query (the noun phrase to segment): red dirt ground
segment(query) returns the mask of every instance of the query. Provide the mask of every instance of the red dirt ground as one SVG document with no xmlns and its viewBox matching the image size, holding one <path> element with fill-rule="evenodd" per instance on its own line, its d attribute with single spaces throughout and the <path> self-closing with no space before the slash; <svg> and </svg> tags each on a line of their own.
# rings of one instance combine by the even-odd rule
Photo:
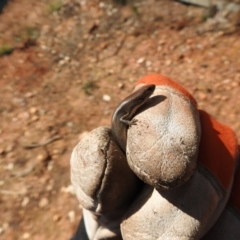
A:
<svg viewBox="0 0 240 240">
<path fill-rule="evenodd" d="M 177 2 L 164 0 L 130 1 L 124 6 L 113 1 L 81 0 L 45 1 L 14 0 L 9 2 L 0 16 L 0 87 L 0 120 L 0 239 L 9 240 L 15 239 L 50 240 L 68 239 L 73 235 L 81 215 L 81 209 L 75 195 L 71 193 L 69 161 L 71 152 L 84 132 L 102 125 L 109 125 L 112 112 L 121 99 L 128 95 L 139 78 L 150 72 L 162 73 L 178 81 L 192 93 L 197 100 L 200 108 L 204 109 L 217 119 L 233 128 L 240 140 L 240 93 L 240 46 L 239 13 L 224 14 L 225 24 L 218 22 L 217 17 L 206 19 L 206 9 L 183 5 Z M 33 142 L 42 142 L 58 135 L 58 140 L 36 148 L 25 148 Z M 110 101 L 103 100 L 103 95 L 109 95 Z M 5 54 L 8 47 L 9 54 Z"/>
</svg>

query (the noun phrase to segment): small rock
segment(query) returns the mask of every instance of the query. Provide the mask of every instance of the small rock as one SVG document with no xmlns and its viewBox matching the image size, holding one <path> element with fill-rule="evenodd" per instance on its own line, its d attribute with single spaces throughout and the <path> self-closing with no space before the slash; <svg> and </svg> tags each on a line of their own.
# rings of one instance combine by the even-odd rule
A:
<svg viewBox="0 0 240 240">
<path fill-rule="evenodd" d="M 34 96 L 35 95 L 31 92 L 27 92 L 25 95 L 26 98 L 30 98 Z"/>
<path fill-rule="evenodd" d="M 64 59 L 63 59 L 58 62 L 59 66 L 63 66 L 65 63 Z"/>
<path fill-rule="evenodd" d="M 31 107 L 29 110 L 30 113 L 32 114 L 36 114 L 38 110 L 37 109 L 36 107 Z"/>
<path fill-rule="evenodd" d="M 42 45 L 40 46 L 42 50 L 47 51 L 48 49 L 49 48 L 45 45 Z"/>
<path fill-rule="evenodd" d="M 145 58 L 141 57 L 143 58 L 139 58 L 137 61 L 138 64 L 140 64 L 144 62 L 145 60 Z"/>
<path fill-rule="evenodd" d="M 66 125 L 68 128 L 72 128 L 74 125 L 74 123 L 70 121 L 66 123 Z"/>
<path fill-rule="evenodd" d="M 29 197 L 24 197 L 22 202 L 21 205 L 23 207 L 27 206 L 30 200 Z"/>
<path fill-rule="evenodd" d="M 146 67 L 150 67 L 152 64 L 152 62 L 150 61 L 146 61 Z"/>
<path fill-rule="evenodd" d="M 70 61 L 70 57 L 66 56 L 64 58 L 65 63 L 69 62 Z"/>
<path fill-rule="evenodd" d="M 201 100 L 205 100 L 207 97 L 207 95 L 205 93 L 201 92 L 199 92 L 198 95 Z"/>
<path fill-rule="evenodd" d="M 112 69 L 108 69 L 108 73 L 111 74 L 115 73 L 114 72 L 114 70 Z"/>
<path fill-rule="evenodd" d="M 23 112 L 19 113 L 17 117 L 18 119 L 27 120 L 29 119 L 30 115 L 28 112 Z"/>
<path fill-rule="evenodd" d="M 68 219 L 69 217 L 70 222 L 73 222 L 71 223 L 75 222 L 75 211 L 71 210 L 73 211 L 69 211 L 68 214 Z"/>
<path fill-rule="evenodd" d="M 54 185 L 50 184 L 46 187 L 46 191 L 50 191 L 49 192 L 53 190 L 53 186 Z"/>
<path fill-rule="evenodd" d="M 4 231 L 2 227 L 0 227 L 0 233 L 1 235 Z"/>
<path fill-rule="evenodd" d="M 22 239 L 29 239 L 30 238 L 30 234 L 26 232 L 26 234 L 25 232 L 22 236 Z"/>
<path fill-rule="evenodd" d="M 118 88 L 123 89 L 124 88 L 124 84 L 122 83 L 118 83 L 117 87 L 118 85 Z"/>
<path fill-rule="evenodd" d="M 163 39 L 162 39 L 161 40 L 160 39 L 158 43 L 159 45 L 163 45 L 167 42 Z"/>
<path fill-rule="evenodd" d="M 230 79 L 226 79 L 221 82 L 224 84 L 228 84 L 232 81 Z"/>
<path fill-rule="evenodd" d="M 82 49 L 84 45 L 84 44 L 80 42 L 77 46 L 79 49 Z"/>
<path fill-rule="evenodd" d="M 14 158 L 15 157 L 15 153 L 13 152 L 9 152 L 7 155 L 8 158 L 11 159 L 9 158 Z"/>
<path fill-rule="evenodd" d="M 70 184 L 70 185 L 66 187 L 63 187 L 61 188 L 61 192 L 70 193 L 68 194 L 75 195 L 75 193 L 73 185 Z"/>
<path fill-rule="evenodd" d="M 57 52 L 57 51 L 53 49 L 52 51 L 51 49 L 51 54 L 55 55 Z"/>
<path fill-rule="evenodd" d="M 8 165 L 3 168 L 10 171 L 12 171 L 14 168 L 14 163 L 9 163 Z"/>
<path fill-rule="evenodd" d="M 232 82 L 231 85 L 233 87 L 237 87 L 238 85 L 238 83 L 236 82 Z"/>
<path fill-rule="evenodd" d="M 40 118 L 36 115 L 35 115 L 31 118 L 31 122 L 34 122 L 38 120 Z"/>
<path fill-rule="evenodd" d="M 62 217 L 58 214 L 55 214 L 53 217 L 53 221 L 56 222 L 58 222 L 61 218 Z"/>
<path fill-rule="evenodd" d="M 3 180 L 0 180 L 0 186 L 3 186 L 5 183 Z"/>
<path fill-rule="evenodd" d="M 10 224 L 6 222 L 5 223 L 4 222 L 2 226 L 3 230 L 4 230 L 8 229 L 9 225 Z"/>
<path fill-rule="evenodd" d="M 213 97 L 217 100 L 221 99 L 221 95 L 218 94 Z"/>
<path fill-rule="evenodd" d="M 49 203 L 49 200 L 46 198 L 42 198 L 39 202 L 39 207 L 42 208 L 46 207 Z"/>
<path fill-rule="evenodd" d="M 47 168 L 48 171 L 52 171 L 53 167 L 53 162 L 52 161 L 48 163 Z"/>
<path fill-rule="evenodd" d="M 106 4 L 104 2 L 100 2 L 99 5 L 100 8 L 105 8 Z"/>
<path fill-rule="evenodd" d="M 7 152 L 7 153 L 12 151 L 14 147 L 14 145 L 12 144 L 10 144 L 6 147 L 5 152 Z"/>
<path fill-rule="evenodd" d="M 44 162 L 48 157 L 48 155 L 46 154 L 41 154 L 37 155 L 37 161 L 42 162 Z"/>
<path fill-rule="evenodd" d="M 171 65 L 172 61 L 169 59 L 170 60 L 166 60 L 165 64 L 168 66 Z"/>
<path fill-rule="evenodd" d="M 228 100 L 228 97 L 227 96 L 223 96 L 222 95 L 221 100 L 224 101 Z"/>
<path fill-rule="evenodd" d="M 109 95 L 105 94 L 103 96 L 103 101 L 108 102 L 112 101 L 111 100 L 111 97 Z"/>
<path fill-rule="evenodd" d="M 4 149 L 2 148 L 0 148 L 0 154 L 3 154 L 4 153 Z"/>
<path fill-rule="evenodd" d="M 52 154 L 57 155 L 59 155 L 61 153 L 60 149 L 53 149 Z"/>
</svg>

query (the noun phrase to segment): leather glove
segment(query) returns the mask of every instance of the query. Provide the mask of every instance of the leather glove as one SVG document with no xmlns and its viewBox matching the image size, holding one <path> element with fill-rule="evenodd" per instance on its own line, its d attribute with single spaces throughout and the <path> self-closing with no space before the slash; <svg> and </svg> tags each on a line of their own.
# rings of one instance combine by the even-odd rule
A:
<svg viewBox="0 0 240 240">
<path fill-rule="evenodd" d="M 126 152 L 118 145 L 117 138 L 109 127 L 100 127 L 92 131 L 77 144 L 72 153 L 71 160 L 71 179 L 78 199 L 83 207 L 83 216 L 87 234 L 89 239 L 179 239 L 200 239 L 207 233 L 204 239 L 214 239 L 207 236 L 223 236 L 218 227 L 212 227 L 219 223 L 225 226 L 229 226 L 228 219 L 231 219 L 231 229 L 226 227 L 224 235 L 240 236 L 240 218 L 231 216 L 226 220 L 223 215 L 229 215 L 230 211 L 226 208 L 232 189 L 235 189 L 232 201 L 236 203 L 236 196 L 240 196 L 239 190 L 235 187 L 240 181 L 240 177 L 233 188 L 234 176 L 236 172 L 238 149 L 236 138 L 231 129 L 217 122 L 206 113 L 198 110 L 196 101 L 183 87 L 166 77 L 156 74 L 150 74 L 139 80 L 135 91 L 146 85 L 152 84 L 156 85 L 155 91 L 133 117 L 135 123 L 127 129 Z M 127 99 L 128 104 L 135 105 L 134 98 L 130 95 Z M 117 111 L 125 110 L 125 101 Z M 219 239 L 231 239 L 229 238 L 215 238 Z M 113 119 L 114 122 L 120 119 Z M 120 126 L 122 130 L 125 126 Z"/>
</svg>

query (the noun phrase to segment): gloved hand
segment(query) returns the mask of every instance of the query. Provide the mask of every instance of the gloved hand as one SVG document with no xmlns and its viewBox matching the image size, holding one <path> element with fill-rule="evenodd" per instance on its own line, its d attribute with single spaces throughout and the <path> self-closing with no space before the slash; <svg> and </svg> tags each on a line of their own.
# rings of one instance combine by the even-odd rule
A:
<svg viewBox="0 0 240 240">
<path fill-rule="evenodd" d="M 219 239 L 230 239 L 228 234 L 235 237 L 240 235 L 240 220 L 236 217 L 221 218 L 220 215 L 230 215 L 226 207 L 232 188 L 237 163 L 238 147 L 234 133 L 227 127 L 213 120 L 207 113 L 198 110 L 196 101 L 187 91 L 175 82 L 161 75 L 151 74 L 141 79 L 136 86 L 137 94 L 130 95 L 127 99 L 120 104 L 113 116 L 112 128 L 102 127 L 95 129 L 79 142 L 73 151 L 71 158 L 71 180 L 79 200 L 83 207 L 83 216 L 87 233 L 89 239 L 196 239 L 200 239 L 208 232 L 204 239 L 213 239 L 207 236 L 223 236 L 218 227 L 211 229 L 216 222 L 224 225 L 231 218 L 231 230 L 226 227 L 225 234 L 229 238 L 215 238 Z M 142 87 L 150 84 L 156 85 L 155 90 L 149 99 L 143 95 Z M 126 113 L 131 122 L 129 128 L 120 121 L 121 117 L 126 117 Z M 236 203 L 236 196 L 240 196 L 239 190 L 234 190 L 234 196 L 230 199 Z M 140 107 L 139 99 L 146 102 Z M 137 107 L 137 112 L 133 117 L 132 114 Z"/>
</svg>

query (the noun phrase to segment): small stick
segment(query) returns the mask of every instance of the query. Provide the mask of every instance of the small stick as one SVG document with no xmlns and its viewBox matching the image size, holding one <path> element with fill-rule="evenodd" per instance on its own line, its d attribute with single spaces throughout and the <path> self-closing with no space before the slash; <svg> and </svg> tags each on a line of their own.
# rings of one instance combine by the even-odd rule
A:
<svg viewBox="0 0 240 240">
<path fill-rule="evenodd" d="M 26 144 L 22 144 L 23 147 L 27 149 L 35 148 L 45 146 L 51 143 L 52 142 L 57 140 L 61 138 L 61 136 L 59 135 L 57 135 L 41 143 L 34 143 Z"/>
</svg>

